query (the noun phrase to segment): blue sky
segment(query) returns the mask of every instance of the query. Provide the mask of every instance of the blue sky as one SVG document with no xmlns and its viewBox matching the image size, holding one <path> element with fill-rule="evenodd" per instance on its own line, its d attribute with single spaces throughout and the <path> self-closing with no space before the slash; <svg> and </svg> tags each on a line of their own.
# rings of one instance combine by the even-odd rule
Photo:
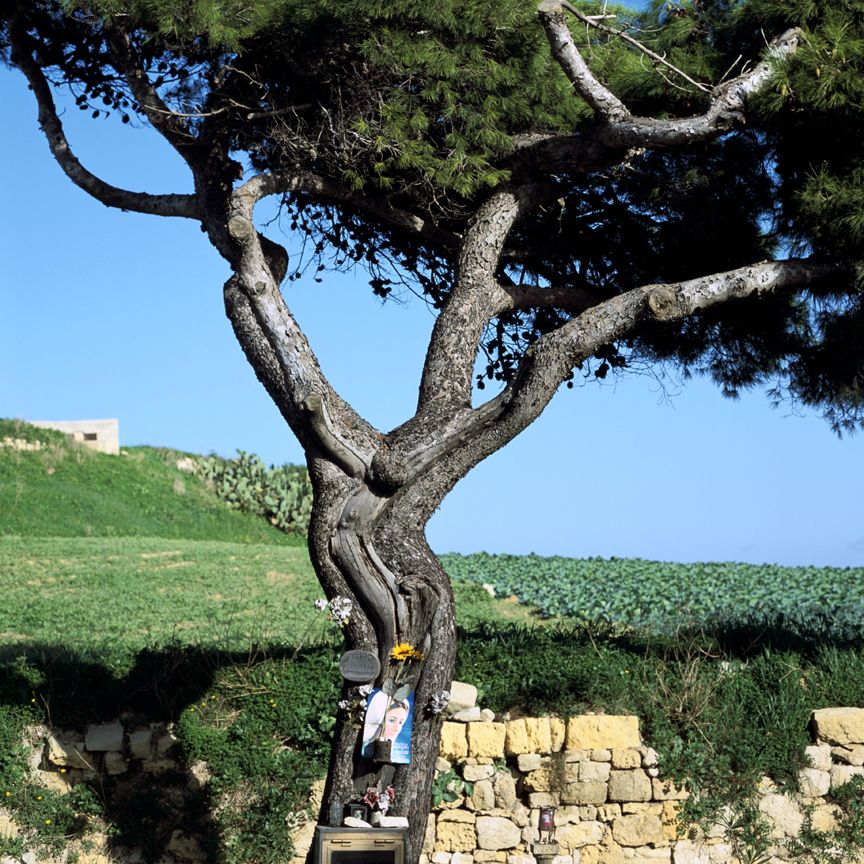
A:
<svg viewBox="0 0 864 864">
<path fill-rule="evenodd" d="M 757 392 L 731 403 L 706 381 L 696 380 L 670 394 L 648 377 L 630 376 L 617 383 L 562 390 L 534 427 L 463 479 L 432 519 L 428 533 L 434 550 L 631 557 L 681 561 L 717 560 L 848 566 L 864 565 L 864 525 L 860 500 L 864 481 L 864 436 L 837 439 L 819 415 L 791 416 Z M 0 138 L 0 167 L 7 205 L 0 215 L 0 296 L 0 416 L 34 419 L 119 418 L 122 445 L 166 445 L 195 452 L 233 455 L 238 448 L 260 454 L 269 464 L 303 460 L 300 448 L 244 359 L 223 312 L 221 290 L 228 269 L 194 224 L 109 210 L 73 186 L 56 166 L 37 128 L 35 105 L 19 73 L 0 70 L 0 91 L 8 130 Z M 336 388 L 382 431 L 393 427 L 412 413 L 432 314 L 420 303 L 381 303 L 372 296 L 362 277 L 327 276 L 321 285 L 305 279 L 286 287 L 286 296 Z M 119 186 L 153 192 L 189 191 L 191 183 L 181 162 L 153 133 L 95 120 L 71 107 L 63 118 L 73 148 L 87 167 Z"/>
</svg>

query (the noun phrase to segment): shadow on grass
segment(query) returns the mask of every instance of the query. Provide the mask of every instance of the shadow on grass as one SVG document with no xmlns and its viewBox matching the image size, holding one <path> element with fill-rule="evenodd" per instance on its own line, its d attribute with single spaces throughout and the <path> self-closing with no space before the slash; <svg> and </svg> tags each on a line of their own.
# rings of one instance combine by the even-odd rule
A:
<svg viewBox="0 0 864 864">
<path fill-rule="evenodd" d="M 103 770 L 88 778 L 71 769 L 65 775 L 90 788 L 90 802 L 98 802 L 98 814 L 109 827 L 109 851 L 120 860 L 138 848 L 146 861 L 157 861 L 174 848 L 175 856 L 217 861 L 223 855 L 226 827 L 249 835 L 245 843 L 273 844 L 272 861 L 283 860 L 290 847 L 287 815 L 303 808 L 310 783 L 324 770 L 337 691 L 337 648 L 315 645 L 298 652 L 284 646 L 239 653 L 179 645 L 143 650 L 134 656 L 75 652 L 56 645 L 20 643 L 0 648 L 0 725 L 18 724 L 16 729 L 0 729 L 0 742 L 20 740 L 26 725 L 42 723 L 54 734 L 76 732 L 80 740 L 90 724 L 108 724 L 120 719 L 126 731 L 171 728 L 177 739 L 168 752 L 158 752 L 154 737 L 152 760 L 128 759 L 128 770 L 115 776 Z M 17 780 L 23 792 L 10 795 L 11 804 L 26 798 L 26 777 L 0 754 L 0 783 L 12 788 Z M 219 815 L 225 811 L 225 795 L 232 795 L 242 814 L 238 825 L 232 825 Z M 196 762 L 207 763 L 212 782 L 203 783 L 192 769 Z M 45 835 L 45 810 L 36 820 L 30 811 L 20 814 Z M 178 837 L 187 839 L 201 854 L 176 852 Z M 280 825 L 276 832 L 260 828 L 268 822 Z M 97 753 L 93 767 L 102 768 Z M 52 770 L 43 756 L 42 768 Z M 59 829 L 59 818 L 50 819 Z"/>
<path fill-rule="evenodd" d="M 143 650 L 134 655 L 74 651 L 41 643 L 0 647 L 0 745 L 16 741 L 1 726 L 15 716 L 17 741 L 27 723 L 44 722 L 55 732 L 122 719 L 126 729 L 175 724 L 174 767 L 154 774 L 133 759 L 128 773 L 115 777 L 102 774 L 92 788 L 110 831 L 110 850 L 122 859 L 124 850 L 141 849 L 146 860 L 160 860 L 179 833 L 197 839 L 205 859 L 277 863 L 289 856 L 291 815 L 302 809 L 310 786 L 325 770 L 341 681 L 336 646 L 312 646 L 296 654 L 291 647 L 270 647 L 257 652 L 232 652 L 179 645 Z M 645 741 L 670 757 L 662 764 L 671 776 L 697 777 L 706 789 L 720 777 L 758 779 L 763 773 L 795 783 L 808 741 L 806 723 L 812 708 L 864 704 L 864 642 L 859 638 L 827 639 L 823 633 L 788 628 L 779 622 L 683 630 L 673 636 L 655 636 L 601 624 L 565 627 L 485 626 L 460 630 L 456 678 L 479 686 L 481 706 L 512 716 L 554 713 L 563 716 L 590 711 L 640 715 Z M 26 782 L 9 774 L 11 762 L 0 751 L 0 782 Z M 197 782 L 192 767 L 206 762 L 211 781 Z"/>
</svg>

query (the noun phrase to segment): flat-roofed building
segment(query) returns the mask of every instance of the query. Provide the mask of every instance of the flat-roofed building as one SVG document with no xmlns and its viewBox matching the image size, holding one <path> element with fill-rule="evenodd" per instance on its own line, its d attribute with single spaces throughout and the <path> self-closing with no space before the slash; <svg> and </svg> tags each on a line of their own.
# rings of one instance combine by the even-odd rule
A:
<svg viewBox="0 0 864 864">
<path fill-rule="evenodd" d="M 57 430 L 67 434 L 76 441 L 101 452 L 119 456 L 119 419 L 98 419 L 96 420 L 50 421 L 43 420 L 35 421 L 28 421 L 32 426 Z"/>
</svg>

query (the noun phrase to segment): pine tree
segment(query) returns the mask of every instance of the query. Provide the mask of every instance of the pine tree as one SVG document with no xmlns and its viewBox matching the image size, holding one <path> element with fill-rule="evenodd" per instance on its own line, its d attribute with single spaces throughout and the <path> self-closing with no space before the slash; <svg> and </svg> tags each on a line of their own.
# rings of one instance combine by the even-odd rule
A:
<svg viewBox="0 0 864 864">
<path fill-rule="evenodd" d="M 0 37 L 5 62 L 23 72 L 38 104 L 39 120 L 54 157 L 75 184 L 110 207 L 197 221 L 233 272 L 223 289 L 226 311 L 245 354 L 304 448 L 316 493 L 308 546 L 327 597 L 350 599 L 346 643 L 377 654 L 385 671 L 412 657 L 415 716 L 411 765 L 395 765 L 358 756 L 359 731 L 341 717 L 321 817 L 333 802 L 357 799 L 371 786 L 396 788 L 396 813 L 410 815 L 409 862 L 419 858 L 442 716 L 437 710 L 453 674 L 455 631 L 451 585 L 423 536 L 427 520 L 458 479 L 529 426 L 575 370 L 600 378 L 651 362 L 710 375 L 727 394 L 770 381 L 777 396 L 820 407 L 836 431 L 850 431 L 864 422 L 864 304 L 860 287 L 864 244 L 864 1 L 656 0 L 645 13 L 544 0 L 539 9 L 518 0 L 439 2 L 348 0 L 208 0 L 179 4 L 170 0 L 39 0 L 5 9 Z M 362 266 L 381 298 L 405 284 L 437 309 L 414 416 L 385 435 L 366 421 L 331 387 L 285 301 L 282 286 L 311 267 L 323 280 L 328 269 Z M 94 118 L 110 112 L 154 127 L 183 157 L 195 182 L 192 194 L 145 194 L 114 188 L 82 167 L 65 137 L 52 92 L 64 86 Z M 289 231 L 306 237 L 309 256 L 295 261 L 255 220 L 255 207 L 268 196 L 281 201 Z M 346 683 L 344 699 L 358 699 L 357 686 Z M 478 353 L 487 363 L 475 379 Z"/>
</svg>

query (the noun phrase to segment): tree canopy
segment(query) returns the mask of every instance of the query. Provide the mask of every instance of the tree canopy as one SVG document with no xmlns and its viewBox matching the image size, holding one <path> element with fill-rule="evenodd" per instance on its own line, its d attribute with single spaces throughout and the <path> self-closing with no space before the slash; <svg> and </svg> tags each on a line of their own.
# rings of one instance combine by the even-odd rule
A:
<svg viewBox="0 0 864 864">
<path fill-rule="evenodd" d="M 226 312 L 250 363 L 304 447 L 315 492 L 309 539 L 313 564 L 331 602 L 339 602 L 348 644 L 377 653 L 383 668 L 377 684 L 393 683 L 396 645 L 416 652 L 415 699 L 411 765 L 366 759 L 348 715 L 339 719 L 324 806 L 394 784 L 400 809 L 412 816 L 408 857 L 419 856 L 446 689 L 452 679 L 455 639 L 452 589 L 423 535 L 427 519 L 459 479 L 535 421 L 560 386 L 579 374 L 601 378 L 646 363 L 710 374 L 728 395 L 753 384 L 771 384 L 777 397 L 820 407 L 838 432 L 864 423 L 864 303 L 862 299 L 864 164 L 861 153 L 864 76 L 864 1 L 688 0 L 652 3 L 646 11 L 543 0 L 539 6 L 517 0 L 419 3 L 414 0 L 260 0 L 43 0 L 4 6 L 0 43 L 5 61 L 24 73 L 38 103 L 39 121 L 54 158 L 74 183 L 109 207 L 196 220 L 233 273 L 223 287 Z M 375 429 L 335 392 L 286 302 L 285 281 L 350 266 L 365 268 L 374 293 L 413 290 L 438 310 L 419 384 L 416 414 L 388 433 Z M 95 120 L 114 111 L 129 125 L 152 125 L 184 160 L 195 183 L 192 193 L 156 194 L 114 188 L 81 165 L 64 133 L 52 94 L 65 87 Z M 281 204 L 281 224 L 303 247 L 291 255 L 254 210 L 271 196 Z M 491 380 L 496 390 L 485 402 L 475 392 Z M 359 698 L 356 686 L 345 683 L 346 702 Z"/>
<path fill-rule="evenodd" d="M 210 3 L 111 2 L 25 5 L 9 19 L 5 55 L 13 28 L 22 34 L 19 55 L 28 47 L 40 77 L 71 88 L 81 109 L 156 125 L 187 157 L 216 148 L 231 154 L 225 180 L 235 184 L 245 171 L 278 172 L 290 228 L 307 233 L 315 267 L 360 264 L 369 270 L 372 288 L 382 296 L 407 279 L 440 308 L 452 286 L 458 240 L 483 197 L 506 184 L 548 184 L 547 204 L 519 217 L 498 268 L 512 283 L 607 299 L 635 286 L 684 280 L 790 254 L 839 263 L 838 277 L 809 284 L 806 294 L 765 295 L 664 325 L 651 322 L 579 362 L 600 377 L 635 360 L 671 360 L 689 370 L 707 370 L 729 394 L 753 383 L 775 382 L 786 396 L 822 408 L 838 430 L 860 424 L 862 304 L 856 288 L 864 227 L 861 156 L 862 6 L 852 2 L 655 3 L 641 14 L 620 9 L 608 18 L 573 19 L 572 40 L 601 86 L 621 101 L 602 109 L 644 119 L 719 115 L 702 130 L 655 129 L 653 141 L 642 126 L 612 134 L 581 74 L 556 61 L 532 4 L 502 0 L 493 3 L 243 2 Z M 500 313 L 486 332 L 486 377 L 509 382 L 528 346 L 573 316 L 568 304 Z M 740 123 L 742 106 L 721 105 L 765 53 L 767 41 L 792 27 L 800 28 L 800 45 L 782 65 L 775 62 Z M 129 79 L 132 68 L 146 73 L 148 93 Z M 307 258 L 288 268 L 298 279 Z"/>
</svg>

